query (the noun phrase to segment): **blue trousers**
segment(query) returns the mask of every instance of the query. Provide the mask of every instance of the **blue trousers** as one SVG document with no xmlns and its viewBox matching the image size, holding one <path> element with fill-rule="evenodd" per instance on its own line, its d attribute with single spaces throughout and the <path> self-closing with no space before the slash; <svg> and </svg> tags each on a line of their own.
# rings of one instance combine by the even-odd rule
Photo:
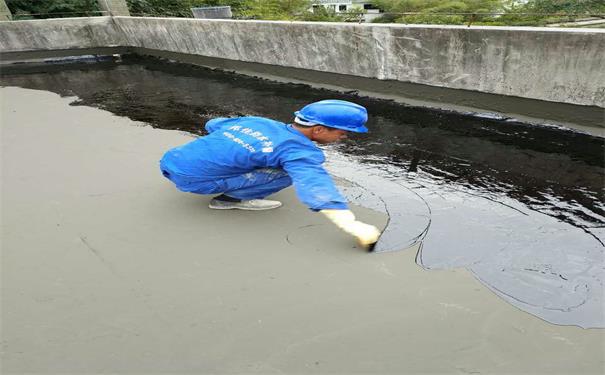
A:
<svg viewBox="0 0 605 375">
<path fill-rule="evenodd" d="M 214 179 L 210 180 L 202 178 L 183 177 L 172 174 L 168 171 L 162 169 L 163 175 L 174 183 L 179 190 L 199 194 L 218 194 L 222 193 L 230 197 L 244 200 L 257 199 L 262 199 L 291 185 L 292 181 L 288 174 L 280 169 L 265 168 L 252 171 L 238 176 L 221 179 Z"/>
</svg>

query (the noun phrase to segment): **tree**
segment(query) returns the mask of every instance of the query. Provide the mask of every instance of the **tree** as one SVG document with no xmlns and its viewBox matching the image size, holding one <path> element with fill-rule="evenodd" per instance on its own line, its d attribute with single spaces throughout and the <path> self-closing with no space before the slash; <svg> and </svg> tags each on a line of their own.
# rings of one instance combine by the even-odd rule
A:
<svg viewBox="0 0 605 375">
<path fill-rule="evenodd" d="M 372 5 L 386 12 L 373 22 L 389 22 L 435 24 L 459 24 L 472 23 L 476 25 L 508 25 L 541 26 L 549 23 L 570 21 L 576 18 L 597 15 L 602 17 L 605 13 L 605 1 L 601 0 L 374 0 Z M 340 13 L 319 6 L 310 11 L 312 1 L 308 0 L 126 0 L 132 15 L 143 16 L 151 16 L 192 17 L 191 8 L 209 6 L 230 6 L 236 19 L 297 20 L 331 22 L 358 21 L 360 16 L 356 10 Z M 91 16 L 99 11 L 97 0 L 5 0 L 15 19 Z"/>
<path fill-rule="evenodd" d="M 209 6 L 236 5 L 239 3 L 243 3 L 243 0 L 238 1 L 220 0 L 127 0 L 128 7 L 132 15 L 149 16 L 189 17 L 192 17 L 191 8 Z"/>
<path fill-rule="evenodd" d="M 240 8 L 235 11 L 235 14 L 241 18 L 261 19 L 270 20 L 290 20 L 295 19 L 305 13 L 311 5 L 311 1 L 307 0 L 245 0 Z"/>
<path fill-rule="evenodd" d="M 339 20 L 334 10 L 330 10 L 322 6 L 313 7 L 313 11 L 307 11 L 301 14 L 299 18 L 302 21 L 325 22 L 333 22 Z"/>
<path fill-rule="evenodd" d="M 14 19 L 49 18 L 90 16 L 99 13 L 99 8 L 96 0 L 72 0 L 50 1 L 28 0 L 6 0 L 6 3 L 12 14 Z"/>
<path fill-rule="evenodd" d="M 583 14 L 588 15 L 591 13 L 601 13 L 605 12 L 605 2 L 601 0 L 530 0 L 523 6 L 527 10 L 531 10 L 535 12 L 550 13 Z"/>
<path fill-rule="evenodd" d="M 575 19 L 589 16 L 595 14 L 603 16 L 605 13 L 605 2 L 601 0 L 530 0 L 524 3 L 520 3 L 513 1 L 507 9 L 507 14 L 503 15 L 499 21 L 507 25 L 532 26 L 542 26 L 551 23 L 571 21 Z"/>
<path fill-rule="evenodd" d="M 472 23 L 478 25 L 507 25 L 540 26 L 556 22 L 569 21 L 582 16 L 597 15 L 603 16 L 605 12 L 605 1 L 601 0 L 444 0 L 375 0 L 374 4 L 387 13 L 374 22 L 430 23 L 435 24 L 455 24 Z M 412 15 L 403 15 L 399 13 L 419 13 Z M 486 15 L 481 13 L 490 13 L 493 15 Z"/>
<path fill-rule="evenodd" d="M 375 0 L 373 4 L 387 13 L 387 14 L 377 21 L 384 22 L 386 17 L 389 22 L 436 24 L 461 24 L 463 23 L 489 20 L 493 18 L 490 14 L 503 11 L 503 5 L 501 0 L 390 0 Z M 416 14 L 401 14 L 397 15 L 397 13 L 418 13 Z"/>
</svg>

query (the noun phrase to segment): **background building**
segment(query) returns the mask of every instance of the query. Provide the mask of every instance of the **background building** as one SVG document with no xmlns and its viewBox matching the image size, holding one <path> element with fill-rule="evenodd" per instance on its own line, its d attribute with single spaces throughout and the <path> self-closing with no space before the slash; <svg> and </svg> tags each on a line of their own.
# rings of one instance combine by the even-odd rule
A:
<svg viewBox="0 0 605 375">
<path fill-rule="evenodd" d="M 380 17 L 380 10 L 376 8 L 371 0 L 315 0 L 312 5 L 312 9 L 314 10 L 322 6 L 328 10 L 336 13 L 351 12 L 357 11 L 364 12 L 363 19 L 366 23 L 376 18 Z"/>
</svg>

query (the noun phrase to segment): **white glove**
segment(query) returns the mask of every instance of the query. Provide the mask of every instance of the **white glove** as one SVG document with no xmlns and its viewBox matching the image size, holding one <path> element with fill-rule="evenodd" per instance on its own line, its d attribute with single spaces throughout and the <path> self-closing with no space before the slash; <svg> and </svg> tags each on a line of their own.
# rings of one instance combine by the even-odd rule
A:
<svg viewBox="0 0 605 375">
<path fill-rule="evenodd" d="M 349 210 L 326 209 L 319 211 L 323 214 L 342 230 L 356 237 L 360 245 L 367 247 L 377 242 L 378 239 L 381 233 L 376 227 L 356 220 L 354 214 Z"/>
</svg>

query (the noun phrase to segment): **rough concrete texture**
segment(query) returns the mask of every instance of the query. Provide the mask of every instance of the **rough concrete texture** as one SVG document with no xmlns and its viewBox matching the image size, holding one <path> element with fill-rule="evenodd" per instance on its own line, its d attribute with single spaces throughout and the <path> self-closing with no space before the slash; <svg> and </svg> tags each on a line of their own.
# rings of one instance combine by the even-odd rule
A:
<svg viewBox="0 0 605 375">
<path fill-rule="evenodd" d="M 430 108 L 465 113 L 476 113 L 482 116 L 489 115 L 517 119 L 522 122 L 538 124 L 555 124 L 568 128 L 572 128 L 592 134 L 602 134 L 605 127 L 605 108 L 593 106 L 586 106 L 486 93 L 468 90 L 454 89 L 390 80 L 385 80 L 281 66 L 247 62 L 141 48 L 127 47 L 130 52 L 138 55 L 159 57 L 167 60 L 236 72 L 247 75 L 280 82 L 303 84 L 335 91 L 354 92 L 358 95 L 395 101 L 409 106 Z M 66 54 L 69 50 L 51 52 L 56 57 L 59 52 Z M 15 53 L 11 58 L 17 61 L 22 61 Z M 32 53 L 20 54 L 31 56 Z"/>
<path fill-rule="evenodd" d="M 107 12 L 112 16 L 130 16 L 129 8 L 125 0 L 97 0 L 98 5 L 101 10 Z"/>
<path fill-rule="evenodd" d="M 0 21 L 5 21 L 10 20 L 12 19 L 12 15 L 10 11 L 10 10 L 6 4 L 5 0 L 0 0 Z"/>
<path fill-rule="evenodd" d="M 157 130 L 94 108 L 67 105 L 71 100 L 49 92 L 1 87 L 2 157 L 1 295 L 2 299 L 2 373 L 288 373 L 393 374 L 416 373 L 601 374 L 604 367 L 605 331 L 552 325 L 512 307 L 479 284 L 466 270 L 424 271 L 414 263 L 415 251 L 370 255 L 354 247 L 353 241 L 317 214 L 306 209 L 289 189 L 275 196 L 284 202 L 283 208 L 266 212 L 218 212 L 207 209 L 209 197 L 180 193 L 158 173 L 157 161 L 165 150 L 192 139 L 177 131 Z M 360 219 L 383 227 L 387 219 L 380 213 L 353 207 Z"/>
<path fill-rule="evenodd" d="M 605 53 L 605 30 L 589 31 L 544 29 L 540 28 L 436 27 L 425 26 L 245 21 L 213 20 L 206 21 L 118 18 L 116 22 L 128 38 L 129 45 L 167 51 L 190 53 L 236 60 L 294 67 L 320 71 L 462 89 L 575 104 L 605 106 Z"/>
<path fill-rule="evenodd" d="M 32 20 L 22 21 L 0 22 L 0 53 L 15 52 L 59 50 L 121 46 L 127 43 L 116 30 L 111 17 L 93 17 L 91 18 L 73 18 Z"/>
<path fill-rule="evenodd" d="M 204 20 L 199 19 L 115 17 L 111 20 L 86 19 L 54 20 L 38 22 L 0 23 L 0 52 L 9 52 L 41 49 L 50 50 L 112 44 L 264 64 L 300 68 L 309 70 L 397 81 L 581 105 L 605 107 L 605 29 L 567 29 L 504 27 L 481 27 L 328 23 L 264 21 Z M 82 29 L 90 21 L 93 27 Z"/>
</svg>

